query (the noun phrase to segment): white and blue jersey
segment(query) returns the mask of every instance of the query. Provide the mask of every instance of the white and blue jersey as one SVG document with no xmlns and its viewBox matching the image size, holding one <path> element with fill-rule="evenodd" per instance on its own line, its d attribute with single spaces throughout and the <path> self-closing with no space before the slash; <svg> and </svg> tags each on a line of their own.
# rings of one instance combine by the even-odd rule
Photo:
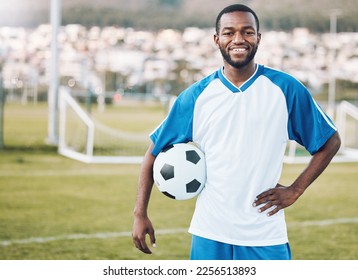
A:
<svg viewBox="0 0 358 280">
<path fill-rule="evenodd" d="M 302 145 L 312 154 L 318 151 L 336 131 L 335 126 L 315 102 L 308 91 L 298 80 L 287 74 L 258 64 L 255 73 L 243 84 L 238 88 L 226 78 L 222 68 L 194 84 L 179 95 L 167 117 L 150 136 L 154 144 L 152 153 L 155 157 L 165 147 L 171 144 L 194 141 L 206 155 L 207 181 L 205 187 L 198 197 L 189 232 L 198 236 L 230 244 L 245 246 L 267 246 L 288 243 L 287 233 L 283 210 L 279 211 L 276 215 L 269 217 L 264 213 L 260 213 L 252 205 L 256 196 L 267 189 L 275 187 L 281 176 L 283 158 L 288 139 L 294 140 Z"/>
</svg>

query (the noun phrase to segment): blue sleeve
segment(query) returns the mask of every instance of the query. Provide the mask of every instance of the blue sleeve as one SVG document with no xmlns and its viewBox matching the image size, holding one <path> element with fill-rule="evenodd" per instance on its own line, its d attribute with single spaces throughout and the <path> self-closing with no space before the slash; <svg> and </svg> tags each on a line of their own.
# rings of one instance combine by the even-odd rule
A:
<svg viewBox="0 0 358 280">
<path fill-rule="evenodd" d="M 314 100 L 308 90 L 298 81 L 292 78 L 291 81 L 285 91 L 288 113 L 288 129 L 289 139 L 294 140 L 306 148 L 309 153 L 312 154 L 316 153 L 336 131 L 336 128 L 331 120 Z"/>
<path fill-rule="evenodd" d="M 156 156 L 167 146 L 178 143 L 184 143 L 192 141 L 192 132 L 193 114 L 195 101 L 189 87 L 188 90 L 179 95 L 169 113 L 167 117 L 159 126 L 150 136 L 150 137 L 154 144 L 152 154 Z"/>
</svg>

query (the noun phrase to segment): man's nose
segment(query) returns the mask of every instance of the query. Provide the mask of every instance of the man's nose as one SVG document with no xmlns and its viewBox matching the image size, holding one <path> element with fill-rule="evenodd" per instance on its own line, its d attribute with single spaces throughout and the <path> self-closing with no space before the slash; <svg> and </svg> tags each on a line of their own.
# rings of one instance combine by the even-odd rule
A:
<svg viewBox="0 0 358 280">
<path fill-rule="evenodd" d="M 244 38 L 240 32 L 236 32 L 234 35 L 233 42 L 236 43 L 241 43 L 245 41 Z"/>
</svg>

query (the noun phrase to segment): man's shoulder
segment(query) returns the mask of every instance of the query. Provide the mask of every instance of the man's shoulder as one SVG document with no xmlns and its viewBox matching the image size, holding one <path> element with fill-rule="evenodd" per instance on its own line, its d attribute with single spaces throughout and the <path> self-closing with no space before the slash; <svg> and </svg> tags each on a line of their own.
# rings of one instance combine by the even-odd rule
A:
<svg viewBox="0 0 358 280">
<path fill-rule="evenodd" d="M 304 89 L 305 87 L 302 82 L 292 75 L 284 71 L 273 68 L 267 66 L 263 66 L 262 75 L 269 79 L 269 80 L 277 86 L 278 86 L 282 89 L 287 88 L 285 89 L 289 88 L 292 90 L 293 88 L 297 88 Z"/>
<path fill-rule="evenodd" d="M 278 69 L 267 66 L 263 66 L 263 69 L 262 74 L 269 78 L 276 79 L 284 79 L 296 81 L 298 80 L 292 75 L 288 73 Z"/>
</svg>

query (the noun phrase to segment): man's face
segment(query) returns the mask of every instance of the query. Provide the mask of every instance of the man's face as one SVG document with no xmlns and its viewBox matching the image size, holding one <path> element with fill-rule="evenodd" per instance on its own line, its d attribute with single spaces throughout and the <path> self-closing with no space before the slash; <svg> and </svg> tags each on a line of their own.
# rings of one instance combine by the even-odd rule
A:
<svg viewBox="0 0 358 280">
<path fill-rule="evenodd" d="M 231 13 L 223 14 L 220 21 L 220 27 L 219 34 L 214 34 L 214 42 L 219 48 L 225 62 L 237 69 L 244 67 L 253 62 L 261 38 L 261 34 L 258 33 L 254 16 L 248 12 L 233 12 Z"/>
</svg>

